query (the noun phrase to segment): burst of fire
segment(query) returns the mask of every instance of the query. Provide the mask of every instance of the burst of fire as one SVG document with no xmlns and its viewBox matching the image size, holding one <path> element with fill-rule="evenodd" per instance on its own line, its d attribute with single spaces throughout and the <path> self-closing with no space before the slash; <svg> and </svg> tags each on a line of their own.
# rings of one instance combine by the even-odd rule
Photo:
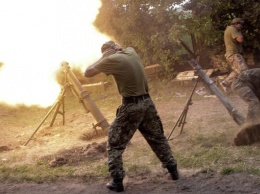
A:
<svg viewBox="0 0 260 194">
<path fill-rule="evenodd" d="M 33 105 L 38 105 L 42 107 L 50 106 L 56 99 L 60 91 L 60 87 L 55 79 L 55 75 L 62 61 L 68 61 L 70 65 L 80 66 L 82 70 L 99 57 L 100 53 L 100 45 L 109 39 L 108 37 L 99 33 L 92 24 L 102 3 L 98 0 L 85 1 L 87 0 L 36 0 L 15 0 L 9 1 L 5 0 L 0 2 L 0 24 L 1 28 L 0 43 L 0 101 L 10 105 L 24 104 L 28 106 Z"/>
</svg>

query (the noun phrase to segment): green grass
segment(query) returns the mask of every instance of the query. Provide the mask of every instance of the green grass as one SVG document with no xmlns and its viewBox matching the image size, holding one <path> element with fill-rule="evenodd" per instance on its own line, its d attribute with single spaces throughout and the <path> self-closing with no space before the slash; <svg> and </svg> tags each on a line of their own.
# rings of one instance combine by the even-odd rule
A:
<svg viewBox="0 0 260 194">
<path fill-rule="evenodd" d="M 232 121 L 227 123 L 226 111 L 223 106 L 223 112 L 214 111 L 207 113 L 205 117 L 199 117 L 200 112 L 196 114 L 192 113 L 193 108 L 191 105 L 187 120 L 187 123 L 184 128 L 184 133 L 179 136 L 169 143 L 172 148 L 180 169 L 199 169 L 201 173 L 208 173 L 217 172 L 226 175 L 243 172 L 243 173 L 260 175 L 260 151 L 259 146 L 250 146 L 238 147 L 230 145 L 229 142 L 234 127 Z M 59 167 L 51 168 L 46 161 L 37 158 L 29 163 L 19 163 L 26 154 L 26 149 L 9 155 L 8 162 L 0 160 L 0 181 L 12 181 L 21 182 L 30 181 L 40 183 L 46 181 L 53 181 L 64 178 L 79 177 L 109 177 L 107 162 L 102 160 L 81 162 L 76 166 L 63 165 Z M 142 136 L 133 137 L 133 143 L 128 146 L 123 156 L 125 168 L 129 176 L 147 175 L 157 168 L 161 168 L 160 162 Z M 179 105 L 178 107 L 183 108 L 192 88 L 184 89 L 178 86 L 172 89 L 171 82 L 163 81 L 151 84 L 151 94 L 155 102 L 159 104 L 161 103 L 172 102 Z M 3 122 L 9 122 L 15 126 L 22 122 L 26 125 L 36 126 L 49 110 L 35 107 L 21 107 L 17 109 L 11 109 L 10 115 L 15 116 L 11 118 L 10 116 L 3 117 Z M 120 103 L 118 96 L 114 88 L 107 92 L 108 98 L 99 98 L 93 94 L 91 97 L 102 111 L 110 111 L 109 114 L 115 115 L 116 109 Z M 77 113 L 85 111 L 81 105 L 73 95 L 69 94 L 66 97 L 66 109 Z M 179 114 L 175 113 L 173 117 L 167 115 L 162 119 L 165 125 L 169 129 L 166 134 L 167 136 L 178 118 Z M 194 103 L 199 102 L 203 102 L 204 98 L 195 95 L 193 99 Z M 186 96 L 182 98 L 175 96 L 176 92 L 180 92 Z M 7 153 L 0 153 L 1 160 Z M 209 110 L 205 109 L 205 112 Z"/>
<path fill-rule="evenodd" d="M 29 165 L 25 164 L 27 165 L 18 165 L 11 167 L 4 165 L 3 164 L 0 168 L 0 180 L 3 181 L 27 182 L 33 182 L 40 183 L 44 181 L 54 181 L 61 177 L 72 177 L 74 172 L 72 168 L 65 166 L 54 168 L 49 168 L 48 166 L 44 165 Z"/>
<path fill-rule="evenodd" d="M 221 170 L 221 174 L 226 175 L 232 174 L 239 171 L 238 170 L 237 168 L 229 167 L 225 167 Z"/>
<path fill-rule="evenodd" d="M 178 158 L 179 164 L 181 167 L 189 169 L 202 169 L 206 167 L 208 169 L 213 169 L 223 174 L 228 174 L 238 172 L 244 172 L 246 173 L 260 175 L 259 167 L 260 163 L 259 157 L 260 151 L 257 149 L 251 149 L 248 147 L 243 147 L 239 148 L 219 146 L 214 146 L 209 148 L 197 147 L 191 152 L 187 151 L 184 153 L 177 153 L 175 158 Z"/>
<path fill-rule="evenodd" d="M 94 172 L 96 172 L 93 174 L 100 176 L 108 176 L 108 166 L 104 164 L 100 165 L 99 165 L 96 167 Z"/>
<path fill-rule="evenodd" d="M 140 176 L 150 174 L 151 170 L 147 165 L 135 164 L 127 164 L 126 166 L 127 172 L 129 175 L 130 176 Z"/>
</svg>

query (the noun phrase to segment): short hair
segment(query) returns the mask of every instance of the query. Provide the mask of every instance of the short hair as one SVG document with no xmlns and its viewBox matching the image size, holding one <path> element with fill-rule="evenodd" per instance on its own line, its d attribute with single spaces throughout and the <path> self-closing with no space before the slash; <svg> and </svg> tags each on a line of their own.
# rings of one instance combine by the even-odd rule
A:
<svg viewBox="0 0 260 194">
<path fill-rule="evenodd" d="M 111 40 L 106 42 L 102 45 L 101 50 L 102 54 L 104 52 L 108 49 L 115 49 L 116 45 L 114 41 Z"/>
</svg>

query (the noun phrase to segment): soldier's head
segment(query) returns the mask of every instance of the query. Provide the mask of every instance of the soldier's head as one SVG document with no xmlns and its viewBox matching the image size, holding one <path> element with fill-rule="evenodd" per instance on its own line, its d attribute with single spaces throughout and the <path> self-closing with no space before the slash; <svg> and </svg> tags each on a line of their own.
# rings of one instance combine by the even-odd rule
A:
<svg viewBox="0 0 260 194">
<path fill-rule="evenodd" d="M 231 25 L 232 25 L 238 29 L 241 29 L 243 27 L 244 21 L 242 18 L 234 18 L 231 23 Z"/>
<path fill-rule="evenodd" d="M 106 42 L 102 45 L 101 50 L 102 53 L 107 52 L 107 51 L 112 49 L 113 50 L 116 52 L 117 51 L 122 50 L 122 49 L 119 44 L 117 44 L 113 41 L 111 40 Z"/>
</svg>

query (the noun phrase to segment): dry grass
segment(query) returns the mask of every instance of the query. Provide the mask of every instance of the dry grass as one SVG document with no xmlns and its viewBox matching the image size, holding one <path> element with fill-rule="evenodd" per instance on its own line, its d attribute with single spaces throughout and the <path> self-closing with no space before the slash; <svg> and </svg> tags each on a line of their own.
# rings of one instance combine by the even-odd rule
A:
<svg viewBox="0 0 260 194">
<path fill-rule="evenodd" d="M 35 181 L 33 182 L 52 181 L 62 178 L 79 177 L 87 177 L 108 176 L 107 168 L 106 157 L 92 161 L 90 160 L 84 160 L 76 166 L 65 165 L 55 168 L 50 168 L 47 160 L 43 160 L 44 157 L 54 158 L 55 154 L 62 150 L 71 149 L 74 147 L 85 146 L 93 142 L 101 142 L 106 140 L 106 131 L 99 136 L 91 140 L 82 138 L 86 132 L 92 129 L 92 123 L 95 123 L 91 114 L 86 112 L 72 94 L 66 95 L 66 122 L 65 126 L 61 126 L 62 121 L 60 117 L 56 119 L 55 124 L 52 128 L 48 127 L 50 119 L 46 121 L 27 146 L 23 146 L 50 108 L 43 109 L 36 107 L 13 107 L 1 106 L 1 120 L 2 128 L 0 132 L 0 140 L 2 148 L 5 146 L 6 150 L 1 150 L 0 155 L 0 180 L 21 181 Z M 260 150 L 257 144 L 251 146 L 237 147 L 233 145 L 233 138 L 238 131 L 238 127 L 234 122 L 219 100 L 213 97 L 207 98 L 194 94 L 192 100 L 193 104 L 189 108 L 182 135 L 178 126 L 174 131 L 169 142 L 180 167 L 181 171 L 188 170 L 198 170 L 202 172 L 209 172 L 212 170 L 227 174 L 239 172 L 244 172 L 260 175 Z M 183 87 L 166 80 L 160 81 L 157 80 L 150 84 L 151 91 L 151 95 L 156 105 L 164 126 L 166 137 L 170 134 L 176 121 L 181 113 L 190 94 L 192 87 Z M 126 170 L 129 176 L 142 175 L 146 175 L 157 172 L 164 172 L 160 163 L 139 132 L 137 132 L 124 153 L 124 162 Z M 105 94 L 90 94 L 110 124 L 114 120 L 116 108 L 120 103 L 120 97 L 117 93 L 115 87 L 111 87 Z M 235 94 L 228 97 L 237 108 L 245 115 L 246 110 L 246 106 Z"/>
</svg>

